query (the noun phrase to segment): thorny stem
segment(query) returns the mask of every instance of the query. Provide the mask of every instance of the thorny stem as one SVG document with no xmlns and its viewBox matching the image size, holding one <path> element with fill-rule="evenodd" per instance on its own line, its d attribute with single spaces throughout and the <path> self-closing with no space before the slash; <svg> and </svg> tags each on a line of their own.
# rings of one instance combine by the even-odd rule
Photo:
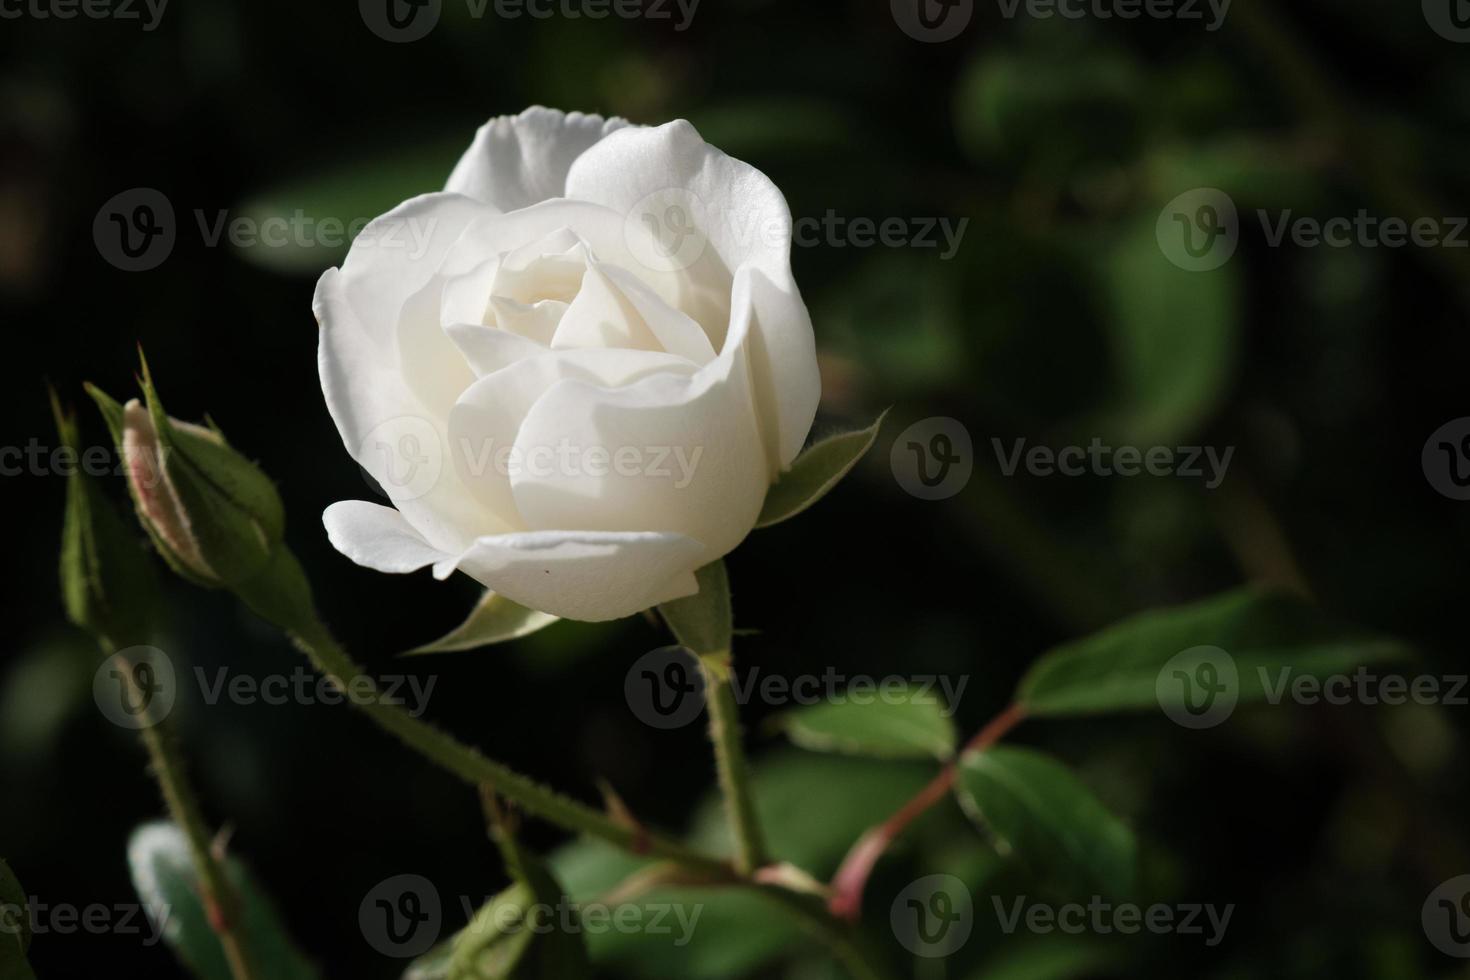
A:
<svg viewBox="0 0 1470 980">
<path fill-rule="evenodd" d="M 150 768 L 173 821 L 184 833 L 201 889 L 201 898 L 209 922 L 219 941 L 232 976 L 237 980 L 256 980 L 243 937 L 237 931 L 240 921 L 240 901 L 221 861 L 212 848 L 211 837 L 199 803 L 187 779 L 174 734 L 162 718 L 156 717 L 150 693 L 141 687 L 137 673 L 137 665 L 124 659 L 123 672 L 133 703 L 144 703 L 145 723 L 139 732 L 150 759 Z"/>
<path fill-rule="evenodd" d="M 340 689 L 372 692 L 366 696 L 351 699 L 374 723 L 443 768 L 476 787 L 486 786 L 533 814 L 572 831 L 598 837 L 631 852 L 670 860 L 716 877 L 730 878 L 735 874 L 727 862 L 695 850 L 670 837 L 616 821 L 600 811 L 573 800 L 493 760 L 437 728 L 408 714 L 402 707 L 381 696 L 374 681 L 349 656 L 318 621 L 292 631 L 292 637 L 318 670 Z"/>
<path fill-rule="evenodd" d="M 869 830 L 851 849 L 834 877 L 828 909 L 839 920 L 854 921 L 860 913 L 863 891 L 874 866 L 890 845 L 912 822 L 949 794 L 957 776 L 959 759 L 967 754 L 982 751 L 1000 740 L 1026 716 L 1020 704 L 1013 704 L 993 719 L 970 740 L 956 758 L 950 760 L 936 777 L 883 823 Z"/>
<path fill-rule="evenodd" d="M 732 687 L 730 661 L 727 655 L 700 655 L 698 659 L 705 684 L 710 738 L 715 751 L 719 783 L 729 816 L 730 827 L 736 844 L 736 868 L 743 875 L 750 875 L 765 862 L 765 846 L 750 784 L 749 767 L 742 747 L 737 704 Z"/>
</svg>

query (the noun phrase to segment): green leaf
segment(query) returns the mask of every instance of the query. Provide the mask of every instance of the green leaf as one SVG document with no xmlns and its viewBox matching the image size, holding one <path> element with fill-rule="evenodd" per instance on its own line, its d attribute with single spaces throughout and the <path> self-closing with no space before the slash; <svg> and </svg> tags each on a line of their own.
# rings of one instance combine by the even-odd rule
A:
<svg viewBox="0 0 1470 980">
<path fill-rule="evenodd" d="M 664 603 L 657 608 L 680 644 L 700 657 L 727 655 L 731 649 L 732 615 L 728 578 L 723 561 L 718 560 L 699 569 L 696 573 L 699 590 L 694 595 Z"/>
<path fill-rule="evenodd" d="M 441 189 L 457 160 L 467 146 L 468 136 L 462 134 L 405 141 L 404 148 L 386 151 L 379 146 L 348 155 L 355 163 L 270 187 L 241 203 L 234 211 L 261 233 L 233 243 L 244 259 L 276 273 L 313 276 L 341 260 L 347 254 L 349 237 L 371 220 L 416 195 Z"/>
<path fill-rule="evenodd" d="M 8 980 L 34 980 L 34 975 L 26 959 L 32 935 L 29 901 L 15 874 L 5 861 L 0 860 L 0 976 Z"/>
<path fill-rule="evenodd" d="M 873 445 L 886 414 L 886 409 L 873 424 L 863 429 L 831 436 L 814 444 L 801 452 L 768 492 L 756 525 L 761 528 L 773 525 L 795 516 L 813 505 L 837 485 Z"/>
<path fill-rule="evenodd" d="M 1264 699 L 1274 673 L 1289 667 L 1296 675 L 1329 676 L 1368 663 L 1407 658 L 1409 650 L 1400 642 L 1345 630 L 1299 600 L 1246 587 L 1189 605 L 1141 613 L 1098 633 L 1049 652 L 1036 662 L 1018 686 L 1017 701 L 1030 716 L 1057 716 L 1161 708 L 1158 690 L 1160 674 L 1174 657 L 1198 647 L 1217 647 L 1229 656 L 1238 673 L 1237 698 L 1242 703 Z"/>
<path fill-rule="evenodd" d="M 1062 763 L 1039 751 L 1008 747 L 996 747 L 962 756 L 955 790 L 961 804 L 971 818 L 990 832 L 999 851 L 1014 855 L 1041 878 L 1077 894 L 1097 894 L 1123 898 L 1131 891 L 1136 861 L 1136 845 L 1131 831 L 1102 805 Z"/>
<path fill-rule="evenodd" d="M 516 860 L 516 873 L 523 876 L 482 906 L 464 929 L 415 960 L 404 974 L 402 980 L 581 980 L 592 975 L 578 914 L 567 907 L 572 900 L 543 864 L 521 851 Z M 572 928 L 561 928 L 568 921 Z"/>
<path fill-rule="evenodd" d="M 533 633 L 558 621 L 558 617 L 527 608 L 491 591 L 487 590 L 461 625 L 437 640 L 408 651 L 406 655 L 459 651 L 510 641 Z"/>
<path fill-rule="evenodd" d="M 200 885 L 184 833 L 171 822 L 155 822 L 138 827 L 128 842 L 128 858 L 134 884 L 153 922 L 160 923 L 164 940 L 200 980 L 231 980 L 230 969 L 200 899 Z M 257 975 L 275 980 L 316 980 L 318 972 L 291 943 L 274 908 L 241 861 L 227 858 L 224 868 L 240 899 L 240 921 L 237 926 Z"/>
<path fill-rule="evenodd" d="M 769 851 L 821 879 L 831 876 L 857 837 L 895 812 L 935 776 L 932 763 L 876 759 L 790 750 L 764 756 L 752 768 L 752 791 L 760 820 L 767 833 Z M 718 794 L 712 792 L 696 813 L 689 837 L 692 845 L 713 853 L 730 854 L 732 849 L 726 810 Z"/>
<path fill-rule="evenodd" d="M 1240 260 L 1200 273 L 1177 267 L 1165 254 L 1156 236 L 1156 214 L 1130 223 L 1120 239 L 1100 252 L 1102 282 L 1111 311 L 1108 322 L 1120 396 L 1115 408 L 1120 415 L 1118 436 L 1140 446 L 1169 444 L 1198 428 L 1218 406 L 1235 367 L 1238 335 Z"/>
<path fill-rule="evenodd" d="M 781 726 L 796 745 L 809 750 L 889 758 L 948 758 L 955 750 L 957 732 L 947 709 L 933 692 L 906 686 L 902 692 L 876 692 L 869 703 L 859 703 L 849 696 L 839 701 L 814 705 L 791 712 L 780 719 Z"/>
</svg>

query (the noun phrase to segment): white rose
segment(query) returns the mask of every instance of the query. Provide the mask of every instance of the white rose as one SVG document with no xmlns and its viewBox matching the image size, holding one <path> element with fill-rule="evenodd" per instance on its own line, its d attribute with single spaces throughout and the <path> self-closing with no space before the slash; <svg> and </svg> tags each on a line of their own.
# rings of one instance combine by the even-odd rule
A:
<svg viewBox="0 0 1470 980">
<path fill-rule="evenodd" d="M 535 107 L 482 126 L 442 192 L 415 197 L 364 228 L 342 266 L 321 276 L 313 303 L 322 331 L 318 365 L 326 401 L 350 454 L 385 487 L 394 508 L 358 500 L 335 503 L 323 515 L 332 545 L 360 565 L 398 574 L 430 566 L 441 580 L 457 569 L 518 604 L 580 621 L 614 619 L 696 591 L 693 570 L 731 551 L 753 527 L 769 486 L 803 446 L 818 403 L 819 385 L 811 321 L 790 272 L 791 217 L 783 196 L 765 175 L 711 146 L 685 120 L 652 127 Z"/>
</svg>

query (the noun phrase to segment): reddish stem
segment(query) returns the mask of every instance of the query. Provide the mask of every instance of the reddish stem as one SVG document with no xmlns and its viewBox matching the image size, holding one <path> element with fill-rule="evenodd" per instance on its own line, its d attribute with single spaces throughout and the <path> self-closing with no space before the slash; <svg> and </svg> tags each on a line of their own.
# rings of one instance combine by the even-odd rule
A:
<svg viewBox="0 0 1470 980">
<path fill-rule="evenodd" d="M 855 921 L 860 913 L 863 891 L 874 866 L 890 845 L 912 822 L 948 795 L 957 777 L 958 758 L 968 753 L 982 751 L 996 743 L 1026 716 L 1020 704 L 1012 704 L 983 727 L 964 747 L 956 758 L 948 762 L 936 777 L 883 823 L 867 831 L 850 850 L 832 881 L 829 910 L 835 917 L 847 921 Z"/>
</svg>

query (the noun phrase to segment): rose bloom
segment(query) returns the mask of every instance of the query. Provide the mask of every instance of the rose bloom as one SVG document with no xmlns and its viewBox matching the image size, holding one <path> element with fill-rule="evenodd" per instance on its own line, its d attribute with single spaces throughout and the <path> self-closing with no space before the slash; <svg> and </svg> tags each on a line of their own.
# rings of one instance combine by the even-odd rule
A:
<svg viewBox="0 0 1470 980">
<path fill-rule="evenodd" d="M 783 196 L 764 174 L 712 147 L 685 120 L 654 127 L 535 107 L 483 125 L 441 192 L 414 197 L 364 228 L 343 264 L 321 276 L 313 303 L 321 331 L 318 367 L 328 407 L 349 452 L 381 485 L 394 506 L 349 500 L 330 505 L 323 518 L 332 544 L 355 562 L 381 571 L 403 573 L 429 566 L 441 580 L 458 570 L 521 605 L 572 619 L 606 621 L 696 591 L 694 570 L 730 552 L 752 529 L 769 486 L 800 450 L 814 417 L 820 391 L 812 326 L 790 271 L 791 217 Z"/>
</svg>

